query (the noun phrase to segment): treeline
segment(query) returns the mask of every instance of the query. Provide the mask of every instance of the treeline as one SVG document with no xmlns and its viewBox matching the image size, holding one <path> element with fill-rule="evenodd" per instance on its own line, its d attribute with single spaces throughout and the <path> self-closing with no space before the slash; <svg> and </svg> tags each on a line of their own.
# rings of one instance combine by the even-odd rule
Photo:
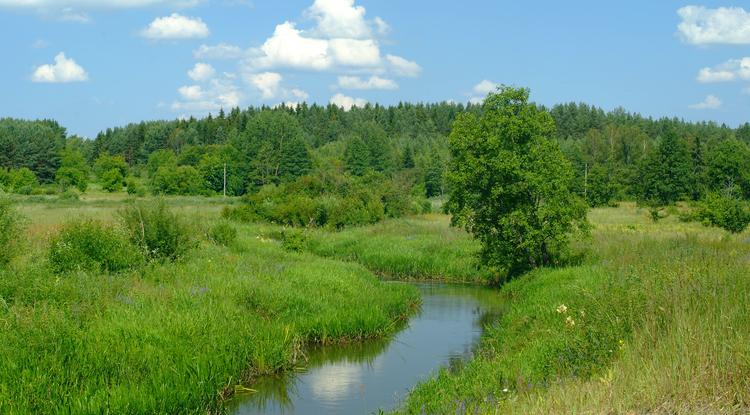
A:
<svg viewBox="0 0 750 415">
<path fill-rule="evenodd" d="M 263 193 L 269 195 L 284 193 L 278 189 L 309 189 L 310 176 L 315 183 L 351 183 L 346 188 L 406 189 L 413 199 L 448 194 L 444 178 L 449 155 L 446 138 L 457 115 L 466 111 L 482 116 L 482 105 L 428 104 L 371 105 L 346 111 L 336 106 L 303 105 L 292 107 L 234 109 L 201 119 L 145 122 L 104 130 L 93 141 L 67 136 L 65 130 L 53 121 L 0 120 L 0 185 L 7 191 L 29 193 L 40 187 L 61 190 L 75 187 L 84 192 L 89 181 L 96 180 L 108 191 L 127 189 L 130 193 L 209 195 L 226 193 L 231 196 L 256 195 L 266 186 L 276 187 Z M 677 119 L 652 119 L 618 109 L 608 112 L 593 106 L 572 103 L 557 105 L 548 110 L 557 125 L 554 137 L 575 169 L 571 188 L 594 206 L 605 205 L 616 200 L 653 200 L 665 197 L 653 194 L 653 180 L 672 188 L 674 194 L 665 199 L 699 199 L 711 192 L 729 191 L 750 197 L 750 176 L 747 165 L 750 123 L 736 129 L 710 122 L 692 123 Z M 324 189 L 332 196 L 348 198 L 340 189 Z M 665 174 L 658 167 L 671 166 Z M 375 187 L 372 177 L 381 182 Z M 408 205 L 423 205 L 418 200 Z"/>
</svg>

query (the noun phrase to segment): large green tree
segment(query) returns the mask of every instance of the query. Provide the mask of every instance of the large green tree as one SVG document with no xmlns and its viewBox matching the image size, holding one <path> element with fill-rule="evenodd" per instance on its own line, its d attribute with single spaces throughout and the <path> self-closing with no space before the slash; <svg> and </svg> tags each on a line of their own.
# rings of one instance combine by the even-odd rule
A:
<svg viewBox="0 0 750 415">
<path fill-rule="evenodd" d="M 639 182 L 640 180 L 640 202 L 654 206 L 661 206 L 673 204 L 691 194 L 691 185 L 693 181 L 693 170 L 691 156 L 684 140 L 680 139 L 674 129 L 669 128 L 664 134 L 656 149 L 649 154 L 641 164 Z"/>
<path fill-rule="evenodd" d="M 448 176 L 453 192 L 447 205 L 455 224 L 461 224 L 483 244 L 481 254 L 484 262 L 513 276 L 536 267 L 555 264 L 567 250 L 572 233 L 587 228 L 585 203 L 569 190 L 573 174 L 571 165 L 566 159 L 556 143 L 550 140 L 556 130 L 551 115 L 528 101 L 529 90 L 504 87 L 489 95 L 484 102 L 481 116 L 465 113 L 458 116 L 448 140 L 452 157 Z"/>
</svg>

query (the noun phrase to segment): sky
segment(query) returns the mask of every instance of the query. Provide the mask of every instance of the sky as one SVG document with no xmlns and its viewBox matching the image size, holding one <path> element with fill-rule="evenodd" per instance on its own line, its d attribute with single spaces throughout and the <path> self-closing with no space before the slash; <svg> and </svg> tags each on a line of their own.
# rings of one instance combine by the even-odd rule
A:
<svg viewBox="0 0 750 415">
<path fill-rule="evenodd" d="M 479 101 L 499 84 L 531 88 L 531 100 L 547 105 L 565 102 L 586 102 L 608 110 L 620 107 L 649 116 L 714 121 L 735 126 L 750 119 L 750 6 L 714 1 L 695 3 L 664 0 L 599 1 L 408 0 L 0 0 L 0 117 L 55 118 L 72 134 L 93 137 L 103 129 L 133 122 L 204 115 L 237 106 L 332 102 L 346 109 L 368 103 L 395 104 L 399 102 Z"/>
</svg>

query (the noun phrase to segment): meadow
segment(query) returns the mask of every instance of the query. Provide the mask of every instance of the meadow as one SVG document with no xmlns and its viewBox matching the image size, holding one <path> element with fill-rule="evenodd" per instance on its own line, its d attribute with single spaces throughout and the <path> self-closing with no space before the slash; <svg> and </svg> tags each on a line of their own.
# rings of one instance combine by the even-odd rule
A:
<svg viewBox="0 0 750 415">
<path fill-rule="evenodd" d="M 98 197 L 95 191 L 87 200 L 60 202 L 50 199 L 21 201 L 17 206 L 29 225 L 26 232 L 30 242 L 24 247 L 25 254 L 0 273 L 0 381 L 0 413 L 195 413 L 220 412 L 222 403 L 238 385 L 248 385 L 256 376 L 288 370 L 305 363 L 304 346 L 387 337 L 418 307 L 418 293 L 409 286 L 383 284 L 361 265 L 324 259 L 308 254 L 287 252 L 276 242 L 257 235 L 250 226 L 236 225 L 239 237 L 226 248 L 203 239 L 185 258 L 174 263 L 152 263 L 135 270 L 109 274 L 80 271 L 54 275 L 46 257 L 46 245 L 62 223 L 86 216 L 113 223 L 122 201 Z M 171 198 L 167 202 L 188 220 L 196 235 L 202 235 L 207 227 L 220 219 L 213 199 Z"/>
<path fill-rule="evenodd" d="M 418 293 L 407 284 L 384 284 L 380 279 L 427 280 L 486 284 L 493 279 L 476 266 L 477 245 L 466 232 L 449 227 L 448 216 L 433 214 L 388 220 L 378 224 L 339 231 L 293 230 L 299 244 L 289 248 L 283 236 L 292 230 L 277 225 L 230 223 L 238 232 L 237 240 L 224 247 L 204 236 L 213 224 L 221 222 L 221 208 L 236 201 L 230 198 L 168 197 L 168 205 L 188 221 L 200 244 L 176 263 L 152 263 L 134 270 L 111 274 L 80 271 L 58 275 L 51 272 L 45 250 L 62 224 L 84 216 L 115 224 L 118 210 L 129 203 L 126 198 L 92 191 L 79 201 L 61 201 L 51 197 L 16 197 L 16 206 L 27 220 L 25 253 L 0 275 L 0 413 L 217 413 L 236 389 L 245 391 L 258 376 L 286 371 L 305 364 L 305 346 L 386 338 L 400 328 L 419 305 Z M 750 318 L 744 306 L 750 302 L 750 236 L 678 221 L 676 213 L 654 224 L 647 210 L 626 202 L 616 208 L 597 208 L 588 213 L 593 227 L 590 239 L 575 244 L 585 253 L 581 264 L 535 270 L 499 287 L 497 294 L 505 303 L 503 314 L 488 324 L 474 359 L 445 369 L 413 388 L 400 413 L 743 413 L 750 405 Z"/>
</svg>

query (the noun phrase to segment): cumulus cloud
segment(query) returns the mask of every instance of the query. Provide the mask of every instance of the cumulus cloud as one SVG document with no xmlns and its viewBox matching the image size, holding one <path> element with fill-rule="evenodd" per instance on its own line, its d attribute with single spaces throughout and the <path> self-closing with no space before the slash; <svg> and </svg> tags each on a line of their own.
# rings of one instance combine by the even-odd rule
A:
<svg viewBox="0 0 750 415">
<path fill-rule="evenodd" d="M 685 42 L 697 45 L 716 44 L 750 44 L 750 14 L 741 7 L 721 7 L 712 9 L 701 6 L 687 6 L 680 8 L 677 12 L 681 20 L 678 26 L 679 33 Z"/>
<path fill-rule="evenodd" d="M 198 114 L 204 114 L 211 111 L 216 111 L 223 108 L 227 109 L 239 106 L 243 98 L 241 91 L 232 81 L 233 77 L 225 77 L 221 78 L 215 78 L 210 80 L 205 88 L 199 85 L 183 86 L 178 89 L 181 100 L 173 102 L 171 106 L 172 110 L 185 113 Z"/>
<path fill-rule="evenodd" d="M 416 62 L 410 61 L 401 57 L 394 55 L 386 55 L 386 59 L 389 64 L 392 71 L 396 74 L 400 76 L 411 77 L 416 77 L 421 73 L 422 69 Z"/>
<path fill-rule="evenodd" d="M 328 48 L 328 41 L 321 39 L 316 39 L 303 36 L 302 32 L 296 28 L 295 23 L 286 22 L 277 26 L 272 37 L 268 39 L 259 49 L 254 51 L 255 57 L 252 64 L 262 68 L 279 67 L 288 67 L 301 69 L 324 70 L 331 67 L 332 61 Z"/>
<path fill-rule="evenodd" d="M 188 76 L 195 81 L 199 82 L 208 80 L 214 77 L 216 73 L 215 69 L 209 64 L 198 62 L 200 63 L 196 63 L 192 69 L 188 71 Z"/>
<path fill-rule="evenodd" d="M 490 92 L 494 92 L 500 84 L 488 80 L 484 80 L 476 84 L 472 89 L 472 93 L 468 101 L 475 104 L 481 104 L 485 98 Z"/>
<path fill-rule="evenodd" d="M 176 12 L 168 16 L 157 18 L 148 25 L 141 33 L 142 36 L 154 40 L 173 40 L 197 38 L 204 38 L 208 36 L 210 32 L 208 26 L 199 18 L 194 18 L 181 15 Z"/>
<path fill-rule="evenodd" d="M 364 99 L 360 98 L 356 98 L 350 97 L 339 93 L 330 98 L 330 103 L 342 108 L 346 111 L 348 111 L 353 107 L 364 107 L 368 102 Z"/>
<path fill-rule="evenodd" d="M 746 57 L 739 59 L 733 59 L 711 68 L 707 67 L 700 70 L 697 77 L 697 81 L 704 83 L 733 81 L 738 80 L 750 80 L 750 57 Z"/>
<path fill-rule="evenodd" d="M 220 44 L 209 46 L 211 45 L 201 45 L 198 49 L 194 50 L 193 54 L 196 59 L 212 59 L 216 60 L 223 59 L 238 59 L 244 56 L 244 52 L 243 49 L 235 45 L 224 43 L 218 43 Z"/>
<path fill-rule="evenodd" d="M 713 95 L 708 95 L 702 102 L 688 106 L 691 108 L 694 109 L 717 109 L 721 107 L 722 103 L 720 99 Z"/>
<path fill-rule="evenodd" d="M 45 83 L 57 83 L 80 82 L 88 80 L 88 75 L 86 71 L 71 58 L 67 58 L 62 51 L 55 58 L 55 64 L 46 64 L 36 67 L 31 77 L 32 82 Z"/>
<path fill-rule="evenodd" d="M 357 76 L 340 76 L 338 79 L 338 87 L 344 89 L 367 90 L 371 90 L 375 89 L 380 90 L 393 90 L 398 89 L 398 85 L 395 81 L 377 76 L 372 76 L 368 79 L 363 79 Z"/>
<path fill-rule="evenodd" d="M 279 73 L 269 72 L 263 72 L 265 73 L 252 74 L 247 77 L 249 83 L 256 87 L 261 93 L 263 99 L 273 99 L 278 95 L 282 77 Z"/>
<path fill-rule="evenodd" d="M 313 32 L 321 37 L 336 38 L 364 39 L 371 37 L 372 33 L 370 28 L 365 19 L 366 10 L 363 6 L 354 6 L 354 0 L 315 0 L 314 4 L 307 10 L 308 15 L 317 21 L 317 26 Z"/>
</svg>

